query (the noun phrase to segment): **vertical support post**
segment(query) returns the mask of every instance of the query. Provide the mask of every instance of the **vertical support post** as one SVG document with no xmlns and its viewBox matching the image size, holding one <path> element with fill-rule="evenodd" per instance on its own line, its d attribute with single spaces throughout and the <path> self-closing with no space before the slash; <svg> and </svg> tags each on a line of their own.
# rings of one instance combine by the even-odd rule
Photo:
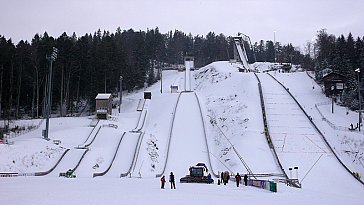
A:
<svg viewBox="0 0 364 205">
<path fill-rule="evenodd" d="M 51 107 L 50 103 L 51 101 L 51 92 L 52 76 L 52 60 L 50 60 L 50 63 L 48 75 L 48 82 L 47 99 L 46 116 L 46 130 L 44 138 L 47 140 L 49 139 L 49 135 L 48 137 L 49 131 L 49 119 Z"/>
<path fill-rule="evenodd" d="M 49 119 L 51 112 L 51 98 L 52 80 L 52 65 L 53 61 L 55 61 L 57 57 L 58 49 L 54 47 L 51 55 L 47 56 L 46 55 L 46 59 L 50 61 L 49 71 L 48 76 L 48 85 L 47 98 L 46 117 L 46 129 L 43 134 L 44 138 L 44 139 L 49 140 Z"/>
<path fill-rule="evenodd" d="M 277 60 L 276 55 L 276 36 L 275 38 L 276 31 L 274 31 L 274 63 L 276 63 L 276 58 Z"/>
<path fill-rule="evenodd" d="M 358 68 L 354 71 L 358 73 L 358 88 L 359 104 L 359 114 L 358 125 L 359 131 L 360 133 L 361 121 L 362 121 L 361 114 L 361 102 L 362 104 L 361 99 L 361 92 L 360 77 L 360 68 Z"/>
<path fill-rule="evenodd" d="M 332 113 L 334 113 L 334 96 L 332 96 Z"/>
<path fill-rule="evenodd" d="M 162 72 L 163 70 L 161 66 L 160 71 L 160 78 L 161 82 L 160 93 L 162 93 L 162 87 L 163 89 L 162 83 L 163 85 L 162 81 L 163 77 Z"/>
<path fill-rule="evenodd" d="M 120 75 L 119 82 L 120 80 L 119 85 L 119 107 L 118 110 L 120 114 L 121 111 L 122 97 L 122 83 L 123 77 L 121 76 Z"/>
<path fill-rule="evenodd" d="M 294 167 L 294 168 L 296 171 L 296 177 L 298 181 L 298 167 Z"/>
<path fill-rule="evenodd" d="M 362 110 L 361 106 L 362 102 L 361 97 L 361 93 L 360 78 L 360 71 L 358 74 L 359 78 L 358 76 L 359 90 L 359 132 L 360 132 L 362 120 Z"/>
</svg>

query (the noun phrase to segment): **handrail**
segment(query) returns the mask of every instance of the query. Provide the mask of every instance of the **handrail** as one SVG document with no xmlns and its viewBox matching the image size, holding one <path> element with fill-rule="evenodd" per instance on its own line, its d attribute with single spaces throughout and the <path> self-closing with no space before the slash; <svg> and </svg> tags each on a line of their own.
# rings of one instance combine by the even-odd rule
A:
<svg viewBox="0 0 364 205">
<path fill-rule="evenodd" d="M 259 78 L 255 72 L 254 74 L 255 76 L 258 81 L 258 86 L 260 97 L 262 113 L 263 117 L 264 131 L 265 136 L 269 146 L 279 167 L 284 175 L 285 178 L 288 179 L 290 179 L 289 178 L 282 165 L 280 161 L 277 153 L 272 142 L 271 137 L 270 139 L 269 129 L 266 116 L 265 105 L 262 88 L 260 79 Z M 298 188 L 302 187 L 298 184 L 291 184 L 295 187 Z"/>
<path fill-rule="evenodd" d="M 110 164 L 106 170 L 100 173 L 95 173 L 94 172 L 93 177 L 102 176 L 106 174 L 110 169 L 111 168 L 116 157 L 121 143 L 123 138 L 126 133 L 127 132 L 124 132 L 121 137 L 120 139 L 114 155 L 112 160 Z"/>
<path fill-rule="evenodd" d="M 169 152 L 171 140 L 173 127 L 174 123 L 175 117 L 176 112 L 180 97 L 183 92 L 180 92 L 178 96 L 177 101 L 175 105 L 172 118 L 170 126 L 168 141 L 167 146 L 166 154 L 166 158 L 165 163 L 163 169 L 161 173 L 156 175 L 157 178 L 161 177 L 165 171 L 167 165 Z"/>
<path fill-rule="evenodd" d="M 320 111 L 319 106 L 327 104 L 331 104 L 333 102 L 327 102 L 329 103 L 324 102 L 323 103 L 319 103 L 315 104 L 315 107 L 318 112 L 320 115 L 322 120 L 326 122 L 332 129 L 342 131 L 349 131 L 353 132 L 362 133 L 359 130 L 355 129 L 350 130 L 350 128 L 349 127 L 339 126 L 341 125 L 336 125 L 333 123 L 323 115 L 324 114 Z"/>
<path fill-rule="evenodd" d="M 125 173 L 120 174 L 120 177 L 124 177 L 128 176 L 131 172 L 132 168 L 134 172 L 136 162 L 139 155 L 140 147 L 141 147 L 141 143 L 145 133 L 143 132 L 142 131 L 139 135 L 137 144 L 135 148 L 134 153 L 133 159 L 128 171 Z"/>
<path fill-rule="evenodd" d="M 211 171 L 215 177 L 219 177 L 219 174 L 216 174 L 213 170 L 211 161 L 209 148 L 207 138 L 205 122 L 205 119 L 202 113 L 202 111 L 200 101 L 198 97 L 196 92 L 194 93 L 198 103 L 200 113 L 202 121 L 203 127 L 204 136 L 205 140 L 205 144 L 207 149 L 208 160 L 211 170 Z"/>
<path fill-rule="evenodd" d="M 271 77 L 283 87 L 286 91 L 292 98 L 297 104 L 309 120 L 314 128 L 319 133 L 321 137 L 324 141 L 327 146 L 334 155 L 335 157 L 344 168 L 358 181 L 362 184 L 364 185 L 364 183 L 360 178 L 356 177 L 354 173 L 343 163 L 334 150 L 328 142 L 323 134 L 316 125 L 313 121 L 300 104 L 287 88 L 280 82 L 274 77 L 268 73 L 269 76 Z"/>
</svg>

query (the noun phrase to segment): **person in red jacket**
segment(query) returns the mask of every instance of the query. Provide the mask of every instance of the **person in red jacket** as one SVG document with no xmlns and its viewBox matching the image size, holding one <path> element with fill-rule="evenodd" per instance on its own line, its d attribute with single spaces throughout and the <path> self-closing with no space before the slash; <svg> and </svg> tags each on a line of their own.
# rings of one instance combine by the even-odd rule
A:
<svg viewBox="0 0 364 205">
<path fill-rule="evenodd" d="M 165 183 L 166 181 L 165 178 L 164 174 L 161 178 L 161 189 L 164 189 Z"/>
<path fill-rule="evenodd" d="M 241 181 L 241 177 L 238 172 L 235 177 L 237 187 L 239 187 L 240 181 Z"/>
</svg>

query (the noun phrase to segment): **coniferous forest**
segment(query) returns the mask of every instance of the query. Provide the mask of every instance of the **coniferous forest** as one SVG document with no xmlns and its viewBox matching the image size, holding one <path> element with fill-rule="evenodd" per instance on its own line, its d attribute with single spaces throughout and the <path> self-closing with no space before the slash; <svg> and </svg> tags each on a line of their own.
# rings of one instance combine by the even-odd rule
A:
<svg viewBox="0 0 364 205">
<path fill-rule="evenodd" d="M 159 79 L 159 75 L 155 71 L 161 68 L 183 63 L 184 56 L 191 55 L 195 57 L 195 67 L 201 67 L 215 61 L 228 60 L 233 57 L 233 39 L 222 34 L 217 35 L 211 32 L 204 36 L 193 36 L 177 30 L 164 34 L 160 33 L 158 28 L 145 31 L 123 30 L 119 28 L 113 33 L 99 30 L 93 34 L 89 34 L 79 37 L 74 33 L 70 36 L 64 33 L 56 39 L 46 33 L 35 35 L 30 42 L 22 40 L 16 44 L 11 40 L 0 35 L 0 119 L 17 119 L 25 117 L 38 118 L 44 114 L 46 97 L 47 75 L 49 68 L 49 61 L 45 58 L 52 53 L 53 47 L 58 49 L 57 59 L 53 62 L 52 89 L 52 111 L 60 116 L 64 116 L 79 111 L 81 103 L 87 104 L 92 108 L 94 104 L 94 99 L 97 93 L 117 93 L 119 84 L 119 76 L 123 77 L 122 89 L 129 92 L 153 84 Z M 283 45 L 279 42 L 266 41 L 262 40 L 251 45 L 245 42 L 250 63 L 257 61 L 275 62 L 275 54 L 277 63 L 287 63 L 300 64 L 304 69 L 320 71 L 325 68 L 329 67 L 353 79 L 353 85 L 356 83 L 355 78 L 354 68 L 364 67 L 364 39 L 358 38 L 355 41 L 350 33 L 346 39 L 343 35 L 337 38 L 323 30 L 317 33 L 317 41 L 313 44 L 308 42 L 303 55 L 300 50 L 291 44 Z M 347 89 L 354 90 L 354 86 L 349 85 Z"/>
</svg>

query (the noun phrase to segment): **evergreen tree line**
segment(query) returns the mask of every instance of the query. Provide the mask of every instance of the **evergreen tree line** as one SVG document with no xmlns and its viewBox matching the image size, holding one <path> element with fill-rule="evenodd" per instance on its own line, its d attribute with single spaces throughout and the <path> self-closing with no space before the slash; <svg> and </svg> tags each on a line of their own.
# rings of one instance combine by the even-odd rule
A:
<svg viewBox="0 0 364 205">
<path fill-rule="evenodd" d="M 157 28 L 145 31 L 122 30 L 118 28 L 115 33 L 97 31 L 93 34 L 87 34 L 78 38 L 74 32 L 70 37 L 65 32 L 57 38 L 50 36 L 46 32 L 42 35 L 36 34 L 30 42 L 21 40 L 16 46 L 11 40 L 0 35 L 0 119 L 17 119 L 25 115 L 37 118 L 44 114 L 47 90 L 47 75 L 50 63 L 45 57 L 51 54 L 54 46 L 58 49 L 57 59 L 53 62 L 52 85 L 52 109 L 62 116 L 77 111 L 81 102 L 91 105 L 91 111 L 95 104 L 94 99 L 97 93 L 116 93 L 118 89 L 120 76 L 123 76 L 122 89 L 130 91 L 155 83 L 159 78 L 158 68 L 169 66 L 173 64 L 183 64 L 184 56 L 191 55 L 195 57 L 195 67 L 201 67 L 215 61 L 226 60 L 233 58 L 233 38 L 211 32 L 204 36 L 193 36 L 177 30 L 162 35 Z M 260 61 L 274 62 L 274 47 L 272 41 L 261 41 L 250 46 L 245 41 L 249 60 L 252 64 L 255 60 Z M 276 47 L 277 62 L 291 62 L 299 64 L 303 64 L 305 57 L 290 44 L 281 47 L 278 41 Z"/>
<path fill-rule="evenodd" d="M 273 41 L 265 41 L 261 40 L 261 41 L 255 43 L 253 46 L 255 57 L 251 56 L 251 51 L 248 59 L 254 59 L 258 62 L 274 62 L 282 64 L 283 63 L 290 63 L 300 65 L 307 70 L 313 70 L 314 68 L 313 60 L 307 51 L 306 54 L 302 54 L 299 48 L 295 48 L 291 43 L 286 44 L 288 45 L 283 45 L 279 42 L 274 43 Z"/>
<path fill-rule="evenodd" d="M 342 95 L 342 101 L 344 105 L 353 109 L 359 109 L 358 88 L 363 86 L 358 86 L 358 79 L 362 77 L 361 73 L 364 72 L 364 38 L 357 37 L 355 40 L 350 32 L 346 38 L 343 34 L 336 38 L 333 34 L 328 34 L 326 30 L 323 29 L 318 32 L 316 41 L 314 45 L 314 49 L 315 73 L 318 80 L 322 78 L 323 71 L 331 71 L 343 75 L 346 79 L 346 87 Z M 359 74 L 354 71 L 359 68 L 361 71 Z"/>
</svg>

